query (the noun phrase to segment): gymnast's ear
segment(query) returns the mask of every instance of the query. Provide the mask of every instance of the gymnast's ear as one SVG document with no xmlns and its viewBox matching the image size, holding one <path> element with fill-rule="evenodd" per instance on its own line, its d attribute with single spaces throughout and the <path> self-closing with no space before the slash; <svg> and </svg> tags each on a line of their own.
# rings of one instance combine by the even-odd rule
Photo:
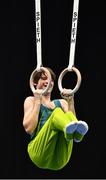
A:
<svg viewBox="0 0 106 180">
<path fill-rule="evenodd" d="M 33 84 L 36 88 L 37 85 L 38 84 L 33 82 Z"/>
</svg>

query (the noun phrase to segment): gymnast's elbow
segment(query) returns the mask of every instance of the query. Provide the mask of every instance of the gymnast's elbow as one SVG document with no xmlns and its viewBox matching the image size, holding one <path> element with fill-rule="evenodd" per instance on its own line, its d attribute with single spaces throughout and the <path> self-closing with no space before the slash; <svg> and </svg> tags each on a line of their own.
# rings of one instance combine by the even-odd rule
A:
<svg viewBox="0 0 106 180">
<path fill-rule="evenodd" d="M 31 135 L 34 131 L 37 125 L 34 125 L 30 123 L 28 123 L 24 121 L 23 122 L 23 126 L 26 132 L 26 133 Z"/>
</svg>

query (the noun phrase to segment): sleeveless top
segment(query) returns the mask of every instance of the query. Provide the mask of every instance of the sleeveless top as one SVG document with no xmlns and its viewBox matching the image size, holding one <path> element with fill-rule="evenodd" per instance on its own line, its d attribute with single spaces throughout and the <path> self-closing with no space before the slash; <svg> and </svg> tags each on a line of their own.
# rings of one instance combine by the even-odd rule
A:
<svg viewBox="0 0 106 180">
<path fill-rule="evenodd" d="M 53 109 L 51 109 L 41 104 L 40 109 L 39 116 L 38 120 L 39 118 L 37 128 L 35 130 L 31 135 L 31 140 L 35 137 L 40 130 L 48 119 L 56 107 L 60 107 L 61 109 L 61 104 L 59 100 L 57 99 L 58 100 L 53 100 L 54 104 L 55 104 L 55 108 Z"/>
</svg>

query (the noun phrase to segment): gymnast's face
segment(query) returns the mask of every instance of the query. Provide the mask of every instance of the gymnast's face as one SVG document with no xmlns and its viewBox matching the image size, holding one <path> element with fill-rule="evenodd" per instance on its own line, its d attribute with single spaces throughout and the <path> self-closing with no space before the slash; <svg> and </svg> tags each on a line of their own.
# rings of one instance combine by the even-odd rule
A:
<svg viewBox="0 0 106 180">
<path fill-rule="evenodd" d="M 48 83 L 48 78 L 46 74 L 47 73 L 42 73 L 42 74 L 39 80 L 38 81 L 37 85 L 36 86 L 37 89 L 43 89 L 43 90 L 47 87 Z M 53 88 L 54 84 L 53 80 L 51 80 L 50 86 L 48 90 L 48 92 L 51 92 Z"/>
</svg>

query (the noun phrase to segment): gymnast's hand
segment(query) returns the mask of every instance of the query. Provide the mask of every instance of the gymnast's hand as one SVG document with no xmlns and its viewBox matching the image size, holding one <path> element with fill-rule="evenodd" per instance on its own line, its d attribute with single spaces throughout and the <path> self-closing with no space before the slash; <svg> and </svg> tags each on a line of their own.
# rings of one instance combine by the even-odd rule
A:
<svg viewBox="0 0 106 180">
<path fill-rule="evenodd" d="M 74 93 L 73 95 L 70 95 L 70 90 L 72 89 L 69 89 L 63 88 L 62 96 L 63 96 L 67 98 L 71 98 L 70 99 L 74 97 Z"/>
<path fill-rule="evenodd" d="M 42 97 L 42 93 L 43 89 L 36 89 L 34 93 L 34 94 L 35 99 L 41 99 Z"/>
</svg>

